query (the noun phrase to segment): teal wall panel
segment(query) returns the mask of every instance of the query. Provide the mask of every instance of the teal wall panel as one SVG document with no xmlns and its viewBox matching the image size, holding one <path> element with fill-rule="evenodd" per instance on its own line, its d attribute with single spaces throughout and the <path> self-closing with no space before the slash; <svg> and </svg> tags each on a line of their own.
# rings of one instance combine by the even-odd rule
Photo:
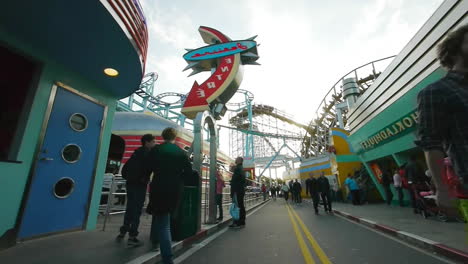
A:
<svg viewBox="0 0 468 264">
<path fill-rule="evenodd" d="M 366 140 L 383 128 L 389 125 L 405 115 L 417 108 L 417 93 L 428 85 L 438 80 L 445 75 L 445 71 L 442 69 L 438 69 L 424 79 L 394 103 L 388 107 L 354 133 L 349 136 L 349 140 L 355 150 L 361 149 L 359 143 Z M 405 135 L 396 139 L 359 154 L 361 159 L 365 161 L 369 161 L 413 148 L 414 148 L 415 132 Z"/>
<path fill-rule="evenodd" d="M 388 107 L 358 130 L 349 136 L 349 140 L 354 149 L 359 150 L 363 148 L 358 144 L 364 141 L 379 131 L 417 108 L 417 94 L 428 85 L 442 78 L 446 73 L 443 69 L 439 68 L 424 79 L 394 103 Z M 365 166 L 379 192 L 384 200 L 385 195 L 382 186 L 377 180 L 373 172 L 368 165 L 368 162 L 388 156 L 391 156 L 399 166 L 406 161 L 407 157 L 398 153 L 415 148 L 416 133 L 413 131 L 402 136 L 396 137 L 392 140 L 365 151 L 361 151 L 358 155 L 360 160 Z M 398 197 L 393 186 L 391 188 L 393 195 L 392 203 L 397 204 Z M 407 190 L 404 190 L 404 203 L 409 204 L 409 194 Z"/>
<path fill-rule="evenodd" d="M 100 151 L 97 164 L 96 175 L 91 204 L 87 225 L 87 229 L 91 229 L 95 227 L 104 171 L 106 163 L 111 131 L 111 125 L 116 105 L 117 98 L 105 92 L 101 89 L 91 80 L 77 74 L 72 70 L 63 65 L 58 64 L 39 51 L 15 38 L 10 35 L 0 27 L 0 41 L 8 47 L 14 47 L 13 50 L 19 53 L 32 58 L 42 64 L 42 70 L 30 112 L 21 141 L 17 159 L 22 164 L 0 162 L 0 186 L 2 186 L 2 191 L 0 194 L 0 208 L 2 208 L 0 220 L 0 236 L 10 229 L 14 228 L 29 175 L 40 133 L 51 90 L 54 82 L 59 81 L 73 88 L 98 100 L 102 103 L 108 106 L 107 119 L 103 132 Z"/>
</svg>

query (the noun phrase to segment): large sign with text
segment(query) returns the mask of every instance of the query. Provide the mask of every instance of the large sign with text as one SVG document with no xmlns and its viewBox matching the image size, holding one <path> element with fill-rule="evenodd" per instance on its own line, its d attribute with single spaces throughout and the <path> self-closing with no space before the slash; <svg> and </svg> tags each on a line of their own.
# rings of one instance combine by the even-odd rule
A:
<svg viewBox="0 0 468 264">
<path fill-rule="evenodd" d="M 252 48 L 256 47 L 257 43 L 254 41 L 243 40 L 245 41 L 234 41 L 226 43 L 212 45 L 204 47 L 194 50 L 188 52 L 182 57 L 187 61 L 195 61 L 211 59 L 218 58 L 226 56 L 244 52 Z"/>
<path fill-rule="evenodd" d="M 257 65 L 256 61 L 259 57 L 257 51 L 257 43 L 254 41 L 255 37 L 245 40 L 237 41 L 233 41 L 217 30 L 208 27 L 200 26 L 199 31 L 205 43 L 210 45 L 197 49 L 190 50 L 183 56 L 189 65 L 184 70 L 192 69 L 193 71 L 189 76 L 205 71 L 211 71 L 211 76 L 200 85 L 195 81 L 185 101 L 181 112 L 190 119 L 194 119 L 197 113 L 207 110 L 211 110 L 218 105 L 224 106 L 236 92 L 240 85 L 243 75 L 242 65 L 250 64 Z"/>
<path fill-rule="evenodd" d="M 366 151 L 380 145 L 382 145 L 404 135 L 405 135 L 415 130 L 418 120 L 418 114 L 416 110 L 400 118 L 396 121 L 386 127 L 383 128 L 376 133 L 372 135 L 367 139 L 359 143 L 361 148 L 361 152 Z"/>
</svg>

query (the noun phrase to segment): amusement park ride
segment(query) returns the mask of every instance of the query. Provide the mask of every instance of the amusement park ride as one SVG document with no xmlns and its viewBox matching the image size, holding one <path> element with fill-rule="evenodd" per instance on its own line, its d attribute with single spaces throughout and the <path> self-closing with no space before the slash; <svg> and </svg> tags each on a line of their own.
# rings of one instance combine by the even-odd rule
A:
<svg viewBox="0 0 468 264">
<path fill-rule="evenodd" d="M 118 102 L 117 111 L 150 112 L 173 122 L 191 131 L 201 126 L 205 132 L 209 130 L 203 125 L 197 124 L 197 114 L 207 112 L 213 119 L 212 123 L 223 118 L 225 113 L 229 112 L 227 121 L 210 129 L 218 136 L 220 129 L 229 131 L 229 153 L 231 157 L 243 156 L 247 165 L 259 170 L 257 181 L 265 174 L 266 170 L 270 169 L 269 175 L 272 175 L 271 169 L 282 167 L 289 169 L 294 168 L 296 163 L 304 159 L 325 155 L 328 150 L 330 128 L 335 127 L 346 128 L 348 107 L 348 101 L 354 100 L 372 84 L 394 56 L 373 61 L 352 70 L 341 78 L 331 87 L 318 107 L 313 120 L 307 126 L 295 121 L 292 116 L 269 105 L 255 104 L 253 92 L 238 88 L 242 79 L 242 64 L 258 65 L 257 45 L 254 37 L 240 41 L 232 41 L 219 31 L 201 26 L 199 30 L 204 41 L 210 45 L 196 49 L 188 49 L 184 57 L 188 64 L 184 71 L 192 68 L 193 72 L 189 76 L 205 71 L 211 71 L 211 75 L 203 84 L 194 83 L 191 91 L 187 94 L 168 92 L 155 95 L 155 84 L 158 77 L 157 73 L 152 72 L 145 75 L 139 89 L 133 95 Z M 237 102 L 229 101 L 236 93 Z M 205 140 L 211 140 L 209 135 Z M 220 141 L 216 138 L 218 147 Z"/>
<path fill-rule="evenodd" d="M 322 100 L 315 113 L 315 118 L 311 120 L 306 131 L 307 132 L 302 141 L 301 156 L 307 158 L 320 156 L 326 154 L 330 146 L 330 128 L 334 127 L 347 128 L 347 122 L 346 115 L 350 105 L 354 103 L 358 96 L 369 88 L 395 56 L 391 56 L 366 63 L 352 70 L 339 79 L 329 90 Z"/>
</svg>

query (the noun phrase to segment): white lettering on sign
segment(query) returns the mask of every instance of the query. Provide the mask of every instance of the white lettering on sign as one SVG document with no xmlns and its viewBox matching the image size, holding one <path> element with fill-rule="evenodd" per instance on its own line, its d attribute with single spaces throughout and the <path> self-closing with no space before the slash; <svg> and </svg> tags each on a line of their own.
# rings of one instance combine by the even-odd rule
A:
<svg viewBox="0 0 468 264">
<path fill-rule="evenodd" d="M 221 70 L 223 73 L 229 71 L 229 67 L 227 66 L 225 66 L 221 68 Z"/>
<path fill-rule="evenodd" d="M 226 63 L 231 64 L 232 64 L 232 62 L 231 58 L 226 58 L 225 61 Z"/>
<path fill-rule="evenodd" d="M 208 88 L 211 89 L 216 88 L 216 83 L 214 82 L 208 82 L 207 85 Z"/>
<path fill-rule="evenodd" d="M 217 80 L 222 80 L 222 76 L 224 76 L 222 74 L 219 74 L 215 76 L 219 79 Z"/>
<path fill-rule="evenodd" d="M 412 127 L 413 125 L 413 120 L 411 118 L 407 117 L 403 119 L 403 124 L 408 128 Z"/>
<path fill-rule="evenodd" d="M 385 128 L 380 131 L 376 134 L 364 141 L 360 143 L 360 144 L 364 150 L 372 147 L 379 144 L 379 143 L 384 142 L 394 136 L 396 136 L 412 128 L 417 124 L 419 116 L 418 117 L 418 112 L 414 112 L 410 114 L 393 123 L 392 125 Z"/>
<path fill-rule="evenodd" d="M 198 89 L 197 92 L 198 97 L 201 98 L 205 97 L 205 91 L 201 89 Z"/>
</svg>

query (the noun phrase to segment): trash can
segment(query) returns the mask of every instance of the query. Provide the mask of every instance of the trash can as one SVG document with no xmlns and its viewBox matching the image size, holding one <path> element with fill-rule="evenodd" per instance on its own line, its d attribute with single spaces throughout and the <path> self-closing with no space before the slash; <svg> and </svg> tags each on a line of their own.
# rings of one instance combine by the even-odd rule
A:
<svg viewBox="0 0 468 264">
<path fill-rule="evenodd" d="M 171 220 L 171 232 L 173 241 L 179 241 L 194 235 L 197 233 L 197 213 L 200 208 L 198 202 L 199 188 L 194 186 L 184 186 L 183 196 L 180 207 L 179 207 L 177 212 Z"/>
</svg>

